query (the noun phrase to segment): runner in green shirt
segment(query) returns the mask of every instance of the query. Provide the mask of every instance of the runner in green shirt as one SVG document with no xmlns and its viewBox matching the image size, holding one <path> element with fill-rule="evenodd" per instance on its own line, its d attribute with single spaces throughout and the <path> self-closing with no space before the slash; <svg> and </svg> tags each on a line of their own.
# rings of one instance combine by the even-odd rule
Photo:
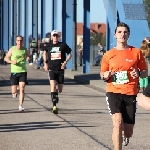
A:
<svg viewBox="0 0 150 150">
<path fill-rule="evenodd" d="M 27 75 L 26 62 L 26 58 L 30 59 L 29 58 L 29 54 L 25 47 L 23 47 L 23 37 L 21 36 L 17 36 L 16 39 L 16 46 L 12 46 L 9 50 L 4 60 L 8 63 L 12 64 L 11 65 L 11 73 L 10 80 L 12 88 L 11 88 L 12 90 L 13 98 L 16 98 L 17 96 L 17 86 L 19 85 L 20 92 L 19 101 L 19 111 L 24 111 L 24 109 L 22 105 L 24 100 L 25 82 L 26 84 Z"/>
</svg>

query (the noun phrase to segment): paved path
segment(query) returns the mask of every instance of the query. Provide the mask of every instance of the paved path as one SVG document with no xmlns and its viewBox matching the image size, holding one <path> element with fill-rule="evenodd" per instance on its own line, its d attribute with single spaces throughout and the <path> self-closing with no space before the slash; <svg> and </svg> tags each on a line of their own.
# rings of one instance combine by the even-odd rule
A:
<svg viewBox="0 0 150 150">
<path fill-rule="evenodd" d="M 65 78 L 65 84 L 63 93 L 59 96 L 61 101 L 58 103 L 59 111 L 59 115 L 54 115 L 51 111 L 50 91 L 49 83 L 47 79 L 47 73 L 39 70 L 36 70 L 28 66 L 28 77 L 29 85 L 26 86 L 26 92 L 24 105 L 25 109 L 25 113 L 18 113 L 18 98 L 13 100 L 10 90 L 9 78 L 10 74 L 9 66 L 0 66 L 0 150 L 71 150 L 112 150 L 111 134 L 112 126 L 111 118 L 108 113 L 105 97 L 104 88 L 101 87 L 106 85 L 98 79 L 99 75 L 98 68 L 93 69 L 92 73 L 84 76 L 80 70 L 73 72 L 66 69 L 66 77 L 71 77 L 69 78 Z M 149 150 L 150 146 L 149 139 L 150 135 L 149 126 L 150 117 L 148 112 L 138 107 L 137 112 L 136 123 L 133 137 L 128 147 L 124 147 L 124 150 Z M 96 82 L 95 87 L 90 80 L 88 85 L 88 79 L 92 79 Z M 76 82 L 71 78 L 74 78 L 81 82 Z"/>
</svg>

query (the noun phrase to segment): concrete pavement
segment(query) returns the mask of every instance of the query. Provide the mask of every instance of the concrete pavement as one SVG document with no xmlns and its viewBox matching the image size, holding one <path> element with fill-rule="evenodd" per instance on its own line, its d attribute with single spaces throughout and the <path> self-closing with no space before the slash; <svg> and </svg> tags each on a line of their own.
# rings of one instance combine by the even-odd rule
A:
<svg viewBox="0 0 150 150">
<path fill-rule="evenodd" d="M 105 83 L 102 79 L 101 81 L 100 74 L 100 67 L 98 66 L 90 66 L 90 72 L 86 74 L 83 74 L 82 69 L 82 67 L 78 66 L 76 71 L 71 71 L 73 70 L 67 69 L 65 71 L 65 77 L 68 78 L 72 79 L 84 84 L 92 86 L 92 87 L 103 91 L 104 93 L 106 86 L 106 81 Z M 31 67 L 33 66 L 28 66 Z M 35 68 L 34 66 L 33 68 Z M 43 71 L 42 69 L 41 71 Z"/>
<path fill-rule="evenodd" d="M 95 88 L 105 91 L 106 85 L 106 83 L 102 80 L 100 78 L 100 67 L 98 66 L 91 66 L 90 69 L 90 73 L 84 74 L 82 72 L 82 67 L 78 67 L 77 71 L 66 70 L 65 73 L 65 77 L 71 78 L 72 79 L 77 80 L 84 83 L 84 84 L 88 84 L 94 87 Z"/>
<path fill-rule="evenodd" d="M 84 76 L 80 71 L 73 72 L 66 69 L 66 76 L 71 78 L 65 78 L 65 84 L 63 92 L 59 96 L 61 101 L 58 103 L 59 111 L 59 115 L 54 115 L 51 111 L 51 107 L 49 83 L 46 72 L 34 69 L 30 66 L 28 66 L 28 77 L 29 85 L 26 86 L 25 100 L 24 105 L 25 109 L 24 113 L 18 113 L 18 98 L 13 100 L 10 90 L 10 84 L 9 80 L 10 72 L 9 66 L 0 66 L 0 139 L 0 150 L 71 150 L 112 150 L 112 143 L 111 139 L 112 125 L 111 119 L 108 113 L 107 106 L 105 100 L 105 93 L 100 86 L 104 82 L 98 81 L 99 75 L 98 67 L 93 70 L 92 77 L 88 74 Z M 140 108 L 137 109 L 136 122 L 133 138 L 131 138 L 129 146 L 123 148 L 123 150 L 149 150 L 150 148 L 149 138 L 150 134 L 149 129 L 149 115 L 150 113 Z M 90 85 L 83 81 L 89 79 L 97 80 L 97 86 Z M 80 82 L 74 82 L 73 77 Z"/>
</svg>

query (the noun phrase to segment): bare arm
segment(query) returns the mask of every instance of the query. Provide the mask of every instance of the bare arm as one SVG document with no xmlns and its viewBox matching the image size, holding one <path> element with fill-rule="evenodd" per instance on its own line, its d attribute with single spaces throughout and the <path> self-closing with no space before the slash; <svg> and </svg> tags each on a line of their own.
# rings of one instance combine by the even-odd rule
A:
<svg viewBox="0 0 150 150">
<path fill-rule="evenodd" d="M 26 56 L 29 57 L 30 57 L 30 54 L 29 50 L 26 50 Z"/>
<path fill-rule="evenodd" d="M 47 60 L 46 55 L 46 51 L 44 51 L 43 54 L 43 61 L 46 62 Z"/>
<path fill-rule="evenodd" d="M 44 67 L 43 67 L 46 72 L 48 69 L 48 65 L 46 61 L 47 61 L 47 59 L 46 54 L 47 56 L 46 51 L 44 51 L 43 54 Z"/>
<path fill-rule="evenodd" d="M 73 54 L 69 53 L 66 59 L 62 64 L 61 69 L 65 69 L 66 67 L 67 62 L 71 59 L 72 55 Z"/>
<path fill-rule="evenodd" d="M 30 54 L 29 50 L 26 50 L 26 57 L 29 62 L 30 59 Z"/>
<path fill-rule="evenodd" d="M 145 109 L 146 110 L 150 110 L 150 97 L 146 97 L 145 95 L 141 94 L 140 95 L 137 102 L 139 106 Z"/>
<path fill-rule="evenodd" d="M 6 61 L 8 63 L 14 64 L 14 66 L 17 62 L 17 60 L 11 60 L 10 58 L 12 55 L 12 48 L 10 48 L 7 54 L 4 59 L 4 61 Z"/>
<path fill-rule="evenodd" d="M 65 62 L 67 63 L 70 59 L 71 59 L 72 55 L 70 52 L 67 57 Z"/>
</svg>

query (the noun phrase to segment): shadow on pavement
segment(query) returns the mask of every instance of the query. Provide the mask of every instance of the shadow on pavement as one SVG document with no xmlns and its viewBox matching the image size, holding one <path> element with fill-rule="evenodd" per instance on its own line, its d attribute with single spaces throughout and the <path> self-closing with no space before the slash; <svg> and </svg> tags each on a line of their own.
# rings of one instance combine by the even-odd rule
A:
<svg viewBox="0 0 150 150">
<path fill-rule="evenodd" d="M 49 85 L 49 80 L 47 79 L 28 79 L 27 82 L 28 80 L 28 84 L 26 85 Z M 79 82 L 75 82 L 73 79 L 65 78 L 64 84 L 67 85 L 80 85 L 80 83 Z M 0 87 L 8 86 L 12 85 L 10 83 L 10 80 L 0 80 Z M 88 84 L 86 83 L 82 83 L 82 85 Z"/>
<path fill-rule="evenodd" d="M 52 121 L 48 122 L 31 122 L 16 124 L 6 124 L 0 125 L 0 132 L 10 132 L 23 131 L 27 131 L 36 130 L 43 129 L 41 130 L 46 129 L 46 130 L 49 129 L 64 128 L 74 128 L 73 126 L 69 125 L 64 125 L 60 123 L 53 123 L 56 122 L 62 122 L 62 123 L 65 121 Z M 79 127 L 85 127 L 83 128 L 87 127 L 90 128 L 88 127 L 93 127 L 95 126 L 91 126 L 87 125 L 89 126 L 83 125 L 85 126 L 76 126 Z"/>
</svg>

